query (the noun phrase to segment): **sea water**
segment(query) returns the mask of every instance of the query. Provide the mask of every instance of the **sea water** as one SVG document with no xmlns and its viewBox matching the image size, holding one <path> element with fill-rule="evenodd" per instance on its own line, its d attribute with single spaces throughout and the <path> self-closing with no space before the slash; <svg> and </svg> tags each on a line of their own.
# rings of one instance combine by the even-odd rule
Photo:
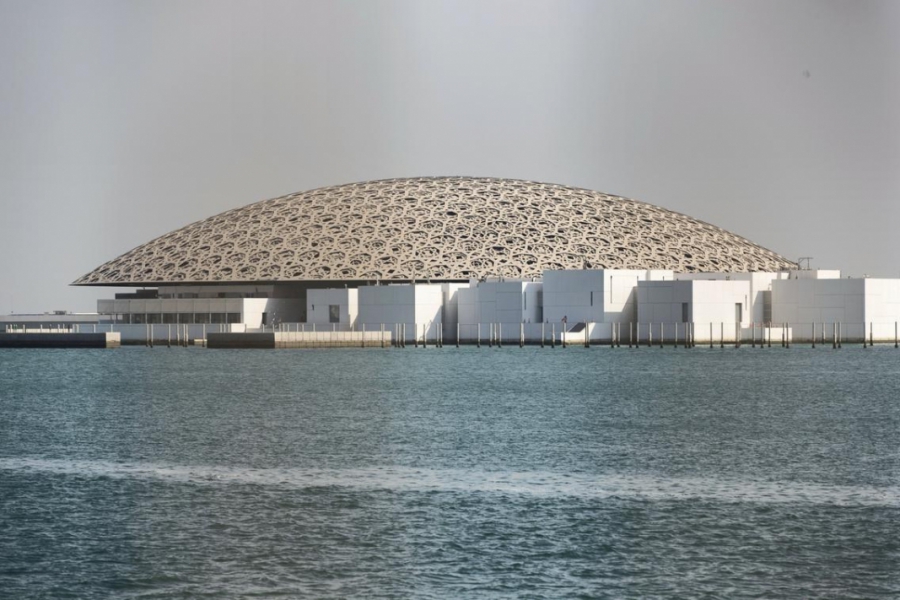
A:
<svg viewBox="0 0 900 600">
<path fill-rule="evenodd" d="M 386 597 L 673 598 L 853 598 L 900 597 L 900 351 L 891 348 L 744 348 L 739 349 L 675 348 L 470 348 L 301 350 L 211 350 L 199 348 L 124 348 L 113 350 L 0 350 L 0 598 Z"/>
</svg>

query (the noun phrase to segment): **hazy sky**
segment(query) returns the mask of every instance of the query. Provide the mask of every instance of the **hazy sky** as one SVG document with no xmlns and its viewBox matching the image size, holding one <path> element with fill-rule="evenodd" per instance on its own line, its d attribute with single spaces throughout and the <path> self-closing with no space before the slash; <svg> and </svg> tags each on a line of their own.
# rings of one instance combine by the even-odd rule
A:
<svg viewBox="0 0 900 600">
<path fill-rule="evenodd" d="M 788 257 L 814 256 L 813 266 L 839 268 L 852 275 L 900 275 L 900 2 L 710 1 L 607 2 L 417 1 L 302 2 L 294 1 L 0 1 L 0 313 L 61 309 L 94 311 L 96 297 L 113 295 L 115 288 L 71 288 L 69 282 L 107 260 L 180 226 L 250 202 L 316 187 L 371 179 L 429 175 L 476 175 L 530 179 L 579 186 L 635 198 L 694 216 L 735 232 Z"/>
</svg>

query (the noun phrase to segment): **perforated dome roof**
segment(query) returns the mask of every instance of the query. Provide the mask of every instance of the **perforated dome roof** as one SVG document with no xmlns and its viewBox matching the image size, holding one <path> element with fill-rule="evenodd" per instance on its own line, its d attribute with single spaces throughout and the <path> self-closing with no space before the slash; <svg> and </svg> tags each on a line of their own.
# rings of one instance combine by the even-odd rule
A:
<svg viewBox="0 0 900 600">
<path fill-rule="evenodd" d="M 175 283 L 353 280 L 463 280 L 486 276 L 521 278 L 540 276 L 544 269 L 615 268 L 632 269 L 670 269 L 678 271 L 770 271 L 795 267 L 794 263 L 739 236 L 684 215 L 630 199 L 559 185 L 504 179 L 459 177 L 437 177 L 372 181 L 311 190 L 251 204 L 190 224 L 142 245 L 106 263 L 75 281 L 74 285 L 153 285 Z"/>
</svg>

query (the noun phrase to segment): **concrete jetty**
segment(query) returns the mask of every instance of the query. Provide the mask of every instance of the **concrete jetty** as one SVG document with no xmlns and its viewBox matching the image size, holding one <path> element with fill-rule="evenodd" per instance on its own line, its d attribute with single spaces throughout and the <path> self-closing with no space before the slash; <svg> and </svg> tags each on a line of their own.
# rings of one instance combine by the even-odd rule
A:
<svg viewBox="0 0 900 600">
<path fill-rule="evenodd" d="M 112 348 L 121 346 L 121 335 L 117 332 L 82 333 L 64 332 L 46 332 L 10 333 L 0 333 L 0 348 Z"/>
</svg>

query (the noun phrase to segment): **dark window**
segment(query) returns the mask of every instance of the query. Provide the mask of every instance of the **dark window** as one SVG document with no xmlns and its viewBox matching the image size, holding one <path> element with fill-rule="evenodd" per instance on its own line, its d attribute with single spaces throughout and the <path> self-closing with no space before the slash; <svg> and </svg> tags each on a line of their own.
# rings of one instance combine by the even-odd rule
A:
<svg viewBox="0 0 900 600">
<path fill-rule="evenodd" d="M 690 322 L 689 313 L 689 303 L 682 303 L 682 323 L 686 323 Z"/>
<path fill-rule="evenodd" d="M 329 323 L 340 323 L 340 305 L 329 305 Z"/>
<path fill-rule="evenodd" d="M 236 323 L 240 323 L 241 321 L 240 317 L 240 313 L 227 313 L 227 323 L 235 324 Z"/>
</svg>

